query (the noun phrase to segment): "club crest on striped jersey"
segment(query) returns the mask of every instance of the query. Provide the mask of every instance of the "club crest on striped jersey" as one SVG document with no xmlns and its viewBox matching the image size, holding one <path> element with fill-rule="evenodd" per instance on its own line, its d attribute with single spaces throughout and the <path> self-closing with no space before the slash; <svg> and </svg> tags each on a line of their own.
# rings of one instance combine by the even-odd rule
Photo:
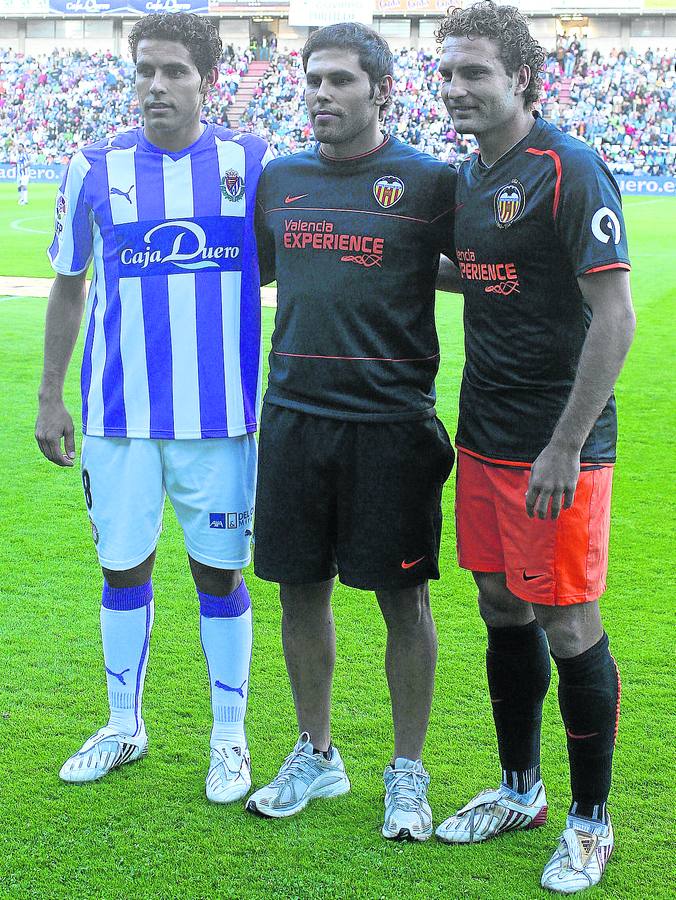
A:
<svg viewBox="0 0 676 900">
<path fill-rule="evenodd" d="M 67 204 L 66 197 L 60 192 L 58 193 L 56 202 L 55 215 L 55 232 L 58 237 L 60 237 L 64 229 L 64 225 L 63 221 L 66 216 L 67 208 Z"/>
<path fill-rule="evenodd" d="M 518 180 L 514 179 L 509 183 L 500 188 L 494 196 L 494 203 L 495 219 L 496 223 L 499 228 L 507 228 L 520 218 L 525 208 L 525 192 L 523 186 Z"/>
<path fill-rule="evenodd" d="M 221 181 L 221 194 L 229 201 L 235 202 L 241 199 L 244 194 L 245 188 L 244 178 L 236 170 L 231 169 L 226 172 Z"/>
<path fill-rule="evenodd" d="M 57 220 L 61 220 L 65 217 L 67 209 L 67 202 L 66 198 L 63 194 L 59 192 L 57 196 L 56 205 L 56 216 Z"/>
<path fill-rule="evenodd" d="M 397 177 L 392 175 L 388 175 L 380 178 L 375 181 L 373 187 L 373 193 L 380 206 L 386 209 L 391 207 L 397 203 L 403 195 L 405 187 L 403 181 Z"/>
</svg>

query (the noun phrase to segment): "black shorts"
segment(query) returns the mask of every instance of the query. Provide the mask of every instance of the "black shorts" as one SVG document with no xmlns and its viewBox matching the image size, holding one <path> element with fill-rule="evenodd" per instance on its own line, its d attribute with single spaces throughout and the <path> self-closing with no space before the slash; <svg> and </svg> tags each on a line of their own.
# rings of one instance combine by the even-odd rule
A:
<svg viewBox="0 0 676 900">
<path fill-rule="evenodd" d="M 254 565 L 256 574 L 263 579 L 293 585 L 326 580 L 337 574 L 343 584 L 368 590 L 403 589 L 439 578 L 438 557 L 442 521 L 441 492 L 454 464 L 454 451 L 442 422 L 436 418 L 381 423 L 345 421 L 308 414 L 264 403 L 259 444 L 259 461 L 254 534 Z"/>
</svg>

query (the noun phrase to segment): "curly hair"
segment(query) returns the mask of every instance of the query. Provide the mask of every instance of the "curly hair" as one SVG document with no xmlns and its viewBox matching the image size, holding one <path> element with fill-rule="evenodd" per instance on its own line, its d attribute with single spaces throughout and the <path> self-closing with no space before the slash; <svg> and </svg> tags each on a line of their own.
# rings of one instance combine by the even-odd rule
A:
<svg viewBox="0 0 676 900">
<path fill-rule="evenodd" d="M 222 54 L 222 42 L 215 27 L 205 17 L 190 13 L 165 13 L 163 14 L 150 14 L 138 20 L 131 29 L 128 40 L 129 47 L 133 61 L 136 62 L 138 45 L 143 39 L 156 39 L 179 42 L 186 47 L 201 77 L 205 77 L 220 61 Z"/>
<path fill-rule="evenodd" d="M 530 33 L 527 20 L 516 7 L 498 4 L 491 0 L 480 0 L 464 10 L 458 7 L 450 8 L 447 16 L 441 23 L 434 35 L 440 45 L 449 37 L 486 38 L 496 42 L 500 48 L 500 58 L 508 75 L 514 74 L 523 65 L 529 66 L 531 74 L 530 81 L 523 95 L 525 105 L 529 107 L 539 100 L 542 88 L 541 72 L 546 58 L 545 50 Z"/>
</svg>

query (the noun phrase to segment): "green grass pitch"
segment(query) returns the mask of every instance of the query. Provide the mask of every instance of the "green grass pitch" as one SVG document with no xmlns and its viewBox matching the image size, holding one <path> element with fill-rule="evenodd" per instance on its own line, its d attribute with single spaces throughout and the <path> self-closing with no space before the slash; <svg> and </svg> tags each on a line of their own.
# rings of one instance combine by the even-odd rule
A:
<svg viewBox="0 0 676 900">
<path fill-rule="evenodd" d="M 66 786 L 56 777 L 60 764 L 107 716 L 98 620 L 100 580 L 77 471 L 59 470 L 42 459 L 32 437 L 46 300 L 0 298 L 0 436 L 5 467 L 0 487 L 0 897 L 5 898 L 349 898 L 538 898 L 540 874 L 563 825 L 568 799 L 564 730 L 559 720 L 554 679 L 544 712 L 543 766 L 551 809 L 547 826 L 472 848 L 387 843 L 381 838 L 382 770 L 392 752 L 390 710 L 383 668 L 385 630 L 372 595 L 338 587 L 335 597 L 338 646 L 332 731 L 345 759 L 354 788 L 345 798 L 313 803 L 299 818 L 268 822 L 245 814 L 240 804 L 219 809 L 204 798 L 210 719 L 207 678 L 198 636 L 198 607 L 176 521 L 168 507 L 155 572 L 156 617 L 143 707 L 151 741 L 149 757 L 92 786 Z M 610 575 L 602 609 L 624 685 L 611 807 L 618 845 L 602 884 L 589 898 L 673 897 L 674 698 L 671 557 L 674 528 L 673 476 L 674 318 L 676 314 L 676 203 L 669 199 L 637 198 L 626 203 L 638 324 L 635 345 L 617 388 L 621 436 L 614 496 Z M 424 760 L 432 776 L 430 798 L 436 823 L 500 776 L 483 666 L 485 641 L 471 578 L 454 563 L 453 484 L 445 493 L 443 577 L 431 590 L 440 646 L 435 702 Z M 256 786 L 270 779 L 296 739 L 292 702 L 281 651 L 279 607 L 275 588 L 249 574 L 255 635 L 248 727 Z M 0 186 L 1 275 L 48 276 L 44 250 L 50 239 L 53 188 L 31 186 L 29 207 L 17 208 L 15 186 Z M 461 301 L 441 294 L 437 303 L 444 361 L 438 384 L 440 414 L 452 433 L 462 358 Z M 72 365 L 67 384 L 68 405 L 78 411 L 78 365 Z M 265 341 L 269 341 L 274 311 L 264 309 Z"/>
</svg>

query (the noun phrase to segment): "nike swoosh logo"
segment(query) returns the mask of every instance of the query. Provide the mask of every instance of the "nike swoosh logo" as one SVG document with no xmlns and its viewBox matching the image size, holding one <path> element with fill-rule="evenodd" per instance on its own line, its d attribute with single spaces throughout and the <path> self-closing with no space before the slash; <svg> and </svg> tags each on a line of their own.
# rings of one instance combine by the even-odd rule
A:
<svg viewBox="0 0 676 900">
<path fill-rule="evenodd" d="M 566 732 L 568 736 L 572 739 L 580 740 L 590 738 L 598 735 L 600 733 L 596 732 L 587 734 L 576 734 L 572 732 L 566 727 Z"/>
<path fill-rule="evenodd" d="M 291 196 L 287 195 L 285 199 L 285 204 L 288 204 L 304 198 L 308 196 L 308 194 L 302 194 L 304 195 Z"/>
<path fill-rule="evenodd" d="M 544 573 L 533 575 L 527 575 L 526 571 L 524 570 L 522 574 L 522 577 L 524 581 L 529 581 L 540 578 L 544 577 Z"/>
<path fill-rule="evenodd" d="M 422 561 L 426 557 L 424 556 L 418 559 L 411 562 L 408 562 L 404 560 L 401 564 L 401 568 L 405 570 L 409 569 L 413 567 Z"/>
</svg>

